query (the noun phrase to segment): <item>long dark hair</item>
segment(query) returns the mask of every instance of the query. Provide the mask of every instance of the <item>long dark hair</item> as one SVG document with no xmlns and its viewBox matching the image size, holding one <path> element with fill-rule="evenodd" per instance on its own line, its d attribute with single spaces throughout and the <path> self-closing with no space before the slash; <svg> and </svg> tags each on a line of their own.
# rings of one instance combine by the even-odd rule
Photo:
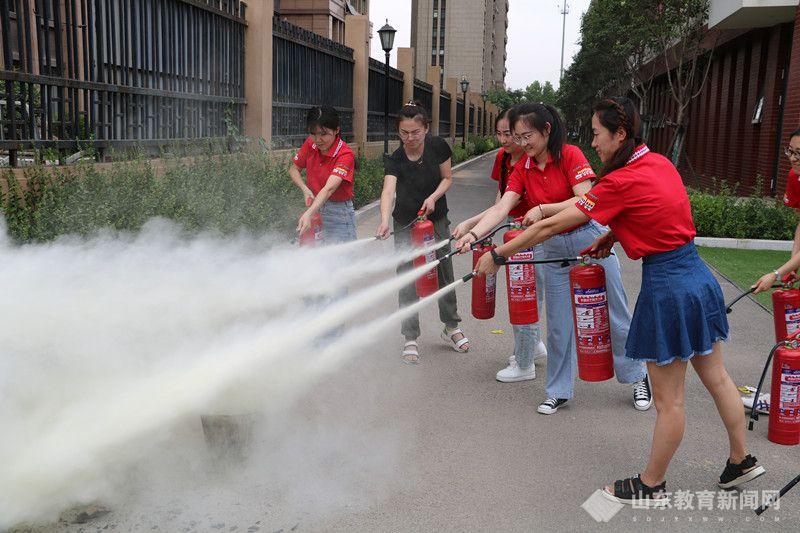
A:
<svg viewBox="0 0 800 533">
<path fill-rule="evenodd" d="M 613 134 L 622 129 L 626 134 L 626 138 L 611 159 L 604 164 L 599 176 L 601 178 L 611 172 L 625 166 L 638 145 L 642 144 L 641 129 L 641 119 L 639 113 L 634 104 L 628 97 L 616 96 L 603 100 L 594 106 L 593 112 L 597 115 L 601 125 Z"/>
<path fill-rule="evenodd" d="M 509 111 L 508 116 L 512 131 L 515 127 L 517 122 L 521 120 L 526 125 L 535 129 L 543 134 L 547 134 L 547 124 L 550 123 L 550 129 L 547 149 L 555 162 L 559 162 L 561 158 L 561 153 L 565 138 L 563 122 L 557 111 L 553 106 L 542 103 L 525 103 L 512 107 Z"/>
<path fill-rule="evenodd" d="M 499 187 L 502 195 L 505 191 L 508 174 L 508 163 L 512 157 L 510 153 L 504 150 L 504 152 L 501 161 L 501 165 Z M 500 121 L 507 117 L 513 107 L 501 111 L 496 117 L 494 125 L 495 132 Z"/>
</svg>

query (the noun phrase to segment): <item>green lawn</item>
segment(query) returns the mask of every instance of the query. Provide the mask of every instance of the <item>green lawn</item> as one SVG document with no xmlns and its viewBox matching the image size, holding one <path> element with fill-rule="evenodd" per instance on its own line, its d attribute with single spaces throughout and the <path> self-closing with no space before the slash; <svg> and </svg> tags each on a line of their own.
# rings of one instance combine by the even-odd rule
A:
<svg viewBox="0 0 800 533">
<path fill-rule="evenodd" d="M 787 261 L 791 254 L 787 251 L 757 250 L 745 250 L 721 248 L 713 248 L 697 246 L 698 250 L 701 257 L 742 289 L 748 289 L 760 276 L 777 268 Z M 762 293 L 754 297 L 768 309 L 772 308 L 770 293 Z"/>
</svg>

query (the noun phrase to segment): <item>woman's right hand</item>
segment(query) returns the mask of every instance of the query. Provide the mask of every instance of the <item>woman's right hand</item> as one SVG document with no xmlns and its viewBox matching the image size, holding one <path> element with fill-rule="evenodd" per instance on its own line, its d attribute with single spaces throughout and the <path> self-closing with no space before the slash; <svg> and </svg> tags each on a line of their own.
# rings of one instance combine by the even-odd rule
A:
<svg viewBox="0 0 800 533">
<path fill-rule="evenodd" d="M 597 237 L 590 247 L 580 252 L 581 255 L 587 255 L 590 257 L 598 259 L 609 257 L 611 253 L 615 239 L 611 231 L 607 231 L 607 232 Z"/>
<path fill-rule="evenodd" d="M 376 232 L 376 237 L 380 239 L 386 239 L 388 236 L 390 231 L 389 229 L 389 225 L 388 221 L 381 221 Z"/>
<path fill-rule="evenodd" d="M 455 239 L 459 239 L 468 234 L 474 225 L 468 224 L 468 221 L 463 221 L 457 225 L 452 233 L 452 235 Z"/>
<path fill-rule="evenodd" d="M 467 234 L 458 239 L 455 245 L 455 249 L 459 250 L 459 253 L 466 253 L 470 251 L 470 245 L 476 241 L 475 237 L 471 233 L 467 233 Z"/>
</svg>

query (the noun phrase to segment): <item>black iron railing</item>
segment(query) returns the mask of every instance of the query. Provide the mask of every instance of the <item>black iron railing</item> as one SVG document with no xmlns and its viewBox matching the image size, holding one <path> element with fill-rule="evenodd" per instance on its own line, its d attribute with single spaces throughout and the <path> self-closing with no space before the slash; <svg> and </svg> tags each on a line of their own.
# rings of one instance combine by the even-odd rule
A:
<svg viewBox="0 0 800 533">
<path fill-rule="evenodd" d="M 147 146 L 155 150 L 172 140 L 221 138 L 241 131 L 244 105 L 244 67 L 245 5 L 237 0 L 7 0 L 0 2 L 0 150 L 7 152 L 11 166 L 16 165 L 19 150 L 53 148 L 62 156 L 91 145 L 101 157 L 109 147 Z"/>
</svg>

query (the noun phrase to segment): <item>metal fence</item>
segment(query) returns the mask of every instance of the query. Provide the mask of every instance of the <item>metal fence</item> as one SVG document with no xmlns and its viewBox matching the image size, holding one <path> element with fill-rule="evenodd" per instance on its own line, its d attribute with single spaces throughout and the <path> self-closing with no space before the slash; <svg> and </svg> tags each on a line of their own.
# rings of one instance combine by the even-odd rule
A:
<svg viewBox="0 0 800 533">
<path fill-rule="evenodd" d="M 413 98 L 415 101 L 419 101 L 424 109 L 428 112 L 429 116 L 432 112 L 433 96 L 433 86 L 427 83 L 414 78 Z"/>
<path fill-rule="evenodd" d="M 172 140 L 222 137 L 242 130 L 244 101 L 244 61 L 245 5 L 236 0 L 3 0 L 0 5 L 0 150 L 8 151 L 10 165 L 17 165 L 18 151 L 31 148 L 55 148 L 62 155 L 91 145 L 102 155 L 107 148 L 137 146 L 154 149 Z"/>
<path fill-rule="evenodd" d="M 385 70 L 385 64 L 370 57 L 369 62 L 368 97 L 368 110 L 367 141 L 383 140 L 384 126 L 384 105 L 386 81 Z M 402 107 L 403 85 L 404 75 L 402 71 L 390 67 L 389 78 L 389 139 L 397 139 L 397 133 L 394 124 L 398 111 Z"/>
<path fill-rule="evenodd" d="M 273 17 L 273 105 L 272 128 L 273 143 L 277 146 L 298 145 L 307 137 L 306 126 L 306 115 L 309 108 L 318 105 L 331 105 L 339 111 L 341 122 L 341 136 L 347 140 L 353 139 L 353 50 L 317 34 Z"/>
<path fill-rule="evenodd" d="M 450 137 L 451 96 L 447 91 L 443 90 L 440 93 L 440 102 L 439 109 L 440 113 L 439 118 L 439 137 Z"/>
<path fill-rule="evenodd" d="M 465 108 L 463 100 L 457 98 L 456 113 L 456 136 L 462 136 L 464 132 L 464 122 Z"/>
</svg>

